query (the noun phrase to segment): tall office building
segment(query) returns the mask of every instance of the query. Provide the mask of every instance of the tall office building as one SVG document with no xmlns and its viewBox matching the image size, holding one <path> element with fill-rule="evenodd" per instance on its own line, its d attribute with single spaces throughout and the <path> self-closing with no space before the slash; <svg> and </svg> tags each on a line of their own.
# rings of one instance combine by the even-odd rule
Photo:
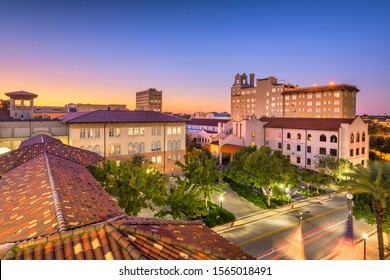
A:
<svg viewBox="0 0 390 280">
<path fill-rule="evenodd" d="M 144 91 L 138 92 L 136 94 L 136 110 L 145 111 L 154 111 L 161 112 L 162 110 L 162 91 L 158 91 L 154 88 L 148 88 L 150 89 Z"/>
</svg>

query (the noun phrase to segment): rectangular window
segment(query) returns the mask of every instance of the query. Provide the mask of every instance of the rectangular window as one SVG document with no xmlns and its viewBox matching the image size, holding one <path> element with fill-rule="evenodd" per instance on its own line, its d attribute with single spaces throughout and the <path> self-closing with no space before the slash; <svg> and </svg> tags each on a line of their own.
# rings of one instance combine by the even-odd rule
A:
<svg viewBox="0 0 390 280">
<path fill-rule="evenodd" d="M 154 163 L 156 163 L 156 157 L 154 156 L 152 156 L 151 161 Z"/>
<path fill-rule="evenodd" d="M 297 163 L 301 163 L 301 157 L 297 157 Z"/>
<path fill-rule="evenodd" d="M 134 129 L 132 128 L 128 128 L 128 136 L 133 136 L 134 134 Z"/>
<path fill-rule="evenodd" d="M 330 155 L 333 156 L 337 156 L 337 149 L 330 149 Z"/>
<path fill-rule="evenodd" d="M 281 149 L 282 147 L 282 143 L 279 142 L 278 145 L 278 149 Z"/>
<path fill-rule="evenodd" d="M 93 138 L 94 134 L 93 133 L 93 129 L 89 128 L 91 129 L 87 129 L 87 138 Z"/>
<path fill-rule="evenodd" d="M 86 138 L 86 129 L 80 129 L 80 138 Z"/>
<path fill-rule="evenodd" d="M 140 128 L 134 128 L 134 136 L 138 136 L 140 133 Z"/>
<path fill-rule="evenodd" d="M 170 135 L 172 134 L 172 129 L 173 128 L 169 127 L 167 129 L 167 134 Z"/>
<path fill-rule="evenodd" d="M 161 158 L 161 156 L 157 156 L 157 160 L 156 158 L 157 163 L 161 163 L 162 156 Z"/>
<path fill-rule="evenodd" d="M 319 154 L 324 155 L 326 155 L 326 148 L 320 148 L 319 150 Z"/>
<path fill-rule="evenodd" d="M 311 153 L 311 146 L 307 146 L 307 153 Z"/>
<path fill-rule="evenodd" d="M 114 137 L 114 128 L 109 128 L 109 137 Z"/>
<path fill-rule="evenodd" d="M 120 128 L 116 128 L 115 131 L 115 135 L 116 137 L 120 137 L 121 129 Z"/>
<path fill-rule="evenodd" d="M 362 155 L 366 154 L 365 153 L 365 147 L 362 147 Z"/>
<path fill-rule="evenodd" d="M 307 158 L 307 165 L 311 165 L 311 159 L 309 158 Z"/>
<path fill-rule="evenodd" d="M 141 136 L 145 135 L 145 128 L 141 127 L 140 129 L 139 127 L 139 133 Z"/>
<path fill-rule="evenodd" d="M 97 128 L 95 130 L 95 138 L 100 138 L 100 130 L 101 129 Z"/>
<path fill-rule="evenodd" d="M 353 149 L 350 149 L 350 157 L 354 156 L 353 155 Z"/>
<path fill-rule="evenodd" d="M 152 127 L 152 136 L 157 136 L 161 135 L 161 127 Z"/>
<path fill-rule="evenodd" d="M 356 148 L 356 156 L 360 155 L 359 154 L 359 148 Z"/>
</svg>

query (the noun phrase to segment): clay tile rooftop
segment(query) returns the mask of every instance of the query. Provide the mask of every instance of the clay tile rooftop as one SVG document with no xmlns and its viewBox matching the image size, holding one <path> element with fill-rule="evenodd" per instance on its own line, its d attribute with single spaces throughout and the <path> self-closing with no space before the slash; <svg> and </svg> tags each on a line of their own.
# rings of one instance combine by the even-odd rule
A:
<svg viewBox="0 0 390 280">
<path fill-rule="evenodd" d="M 185 222 L 127 216 L 116 203 L 85 168 L 88 162 L 82 162 L 77 153 L 82 153 L 79 149 L 74 151 L 59 141 L 49 137 L 40 137 L 23 142 L 19 149 L 0 157 L 3 166 L 7 166 L 1 175 L 0 184 L 0 259 L 34 260 L 134 260 L 151 259 L 155 260 L 202 259 L 252 259 L 254 258 L 207 227 L 201 222 Z"/>
<path fill-rule="evenodd" d="M 159 112 L 151 111 L 141 111 L 119 110 L 98 110 L 96 111 L 85 112 L 75 113 L 71 113 L 63 116 L 59 118 L 62 122 L 71 124 L 74 123 L 140 123 L 163 122 L 187 122 L 188 120 L 178 117 L 173 116 Z"/>
</svg>

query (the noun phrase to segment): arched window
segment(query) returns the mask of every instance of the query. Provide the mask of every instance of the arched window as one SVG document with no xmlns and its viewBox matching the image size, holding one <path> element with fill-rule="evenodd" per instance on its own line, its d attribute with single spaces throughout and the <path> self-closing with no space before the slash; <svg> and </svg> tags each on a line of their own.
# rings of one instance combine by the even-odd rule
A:
<svg viewBox="0 0 390 280">
<path fill-rule="evenodd" d="M 110 144 L 108 147 L 108 149 L 109 155 L 113 155 L 114 153 L 115 148 L 113 144 Z"/>
<path fill-rule="evenodd" d="M 98 145 L 96 145 L 94 149 L 96 153 L 100 154 L 100 146 Z"/>
<path fill-rule="evenodd" d="M 327 140 L 325 135 L 323 133 L 320 137 L 320 141 L 322 142 L 326 142 L 326 140 Z"/>
<path fill-rule="evenodd" d="M 121 146 L 119 143 L 115 145 L 114 152 L 115 155 L 120 155 L 121 153 Z"/>
<path fill-rule="evenodd" d="M 89 145 L 87 148 L 88 151 L 93 151 L 94 150 L 92 145 Z"/>
<path fill-rule="evenodd" d="M 355 134 L 351 133 L 350 138 L 350 143 L 354 143 L 354 135 Z"/>
<path fill-rule="evenodd" d="M 134 145 L 134 153 L 139 153 L 139 145 L 140 144 L 136 143 Z"/>
<path fill-rule="evenodd" d="M 356 135 L 356 142 L 360 142 L 360 135 L 358 132 Z"/>
<path fill-rule="evenodd" d="M 177 143 L 177 149 L 180 150 L 181 148 L 181 140 L 178 140 Z"/>
<path fill-rule="evenodd" d="M 312 140 L 312 135 L 310 134 L 307 135 L 307 140 L 310 141 Z"/>
<path fill-rule="evenodd" d="M 297 139 L 300 140 L 301 140 L 301 134 L 299 132 L 297 135 Z"/>
<path fill-rule="evenodd" d="M 333 143 L 337 143 L 337 136 L 333 135 L 330 137 L 330 142 Z"/>
<path fill-rule="evenodd" d="M 301 146 L 299 145 L 297 145 L 297 151 L 301 151 Z"/>
<path fill-rule="evenodd" d="M 287 133 L 287 138 L 290 139 L 291 137 L 291 133 Z"/>
<path fill-rule="evenodd" d="M 139 147 L 139 151 L 140 153 L 144 153 L 145 151 L 145 146 L 144 142 L 141 142 Z"/>
<path fill-rule="evenodd" d="M 287 150 L 290 150 L 291 149 L 291 145 L 289 144 L 287 144 Z"/>
<path fill-rule="evenodd" d="M 128 148 L 128 154 L 133 154 L 134 152 L 134 145 L 131 143 L 129 143 Z"/>
<path fill-rule="evenodd" d="M 362 142 L 365 142 L 365 133 L 363 131 L 362 136 Z"/>
</svg>

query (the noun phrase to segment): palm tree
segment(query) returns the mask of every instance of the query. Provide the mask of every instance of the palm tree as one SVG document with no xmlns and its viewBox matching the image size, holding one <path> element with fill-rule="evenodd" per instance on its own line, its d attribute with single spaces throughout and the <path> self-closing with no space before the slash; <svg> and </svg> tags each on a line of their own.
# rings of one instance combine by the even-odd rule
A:
<svg viewBox="0 0 390 280">
<path fill-rule="evenodd" d="M 355 194 L 362 193 L 366 193 L 371 196 L 372 200 L 373 209 L 375 217 L 377 228 L 379 259 L 384 260 L 383 222 L 384 217 L 386 210 L 386 201 L 390 196 L 390 162 L 384 162 L 375 161 L 369 162 L 368 167 L 366 167 L 359 165 L 355 166 L 352 172 L 345 174 L 348 179 L 343 180 L 340 184 L 341 188 Z"/>
</svg>

